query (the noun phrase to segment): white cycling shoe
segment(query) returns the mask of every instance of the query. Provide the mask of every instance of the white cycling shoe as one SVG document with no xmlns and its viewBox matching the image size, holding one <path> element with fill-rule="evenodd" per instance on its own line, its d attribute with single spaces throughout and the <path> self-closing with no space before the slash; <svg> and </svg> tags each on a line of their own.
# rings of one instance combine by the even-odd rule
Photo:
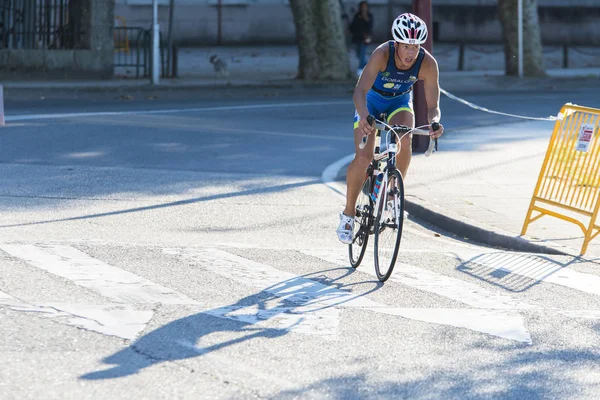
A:
<svg viewBox="0 0 600 400">
<path fill-rule="evenodd" d="M 353 239 L 354 217 L 347 216 L 340 212 L 340 223 L 336 231 L 338 238 L 342 243 L 347 244 L 351 244 Z"/>
</svg>

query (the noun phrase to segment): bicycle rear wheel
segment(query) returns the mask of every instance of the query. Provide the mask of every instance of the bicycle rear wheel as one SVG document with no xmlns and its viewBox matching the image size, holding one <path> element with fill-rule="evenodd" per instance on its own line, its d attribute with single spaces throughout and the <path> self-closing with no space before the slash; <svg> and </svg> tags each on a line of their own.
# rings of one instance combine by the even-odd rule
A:
<svg viewBox="0 0 600 400">
<path fill-rule="evenodd" d="M 389 173 L 387 188 L 379 194 L 383 197 L 380 203 L 380 210 L 374 224 L 375 228 L 374 239 L 374 264 L 377 277 L 382 282 L 386 281 L 390 276 L 394 268 L 398 254 L 401 240 L 404 217 L 404 189 L 402 177 L 399 171 L 396 169 Z"/>
<path fill-rule="evenodd" d="M 372 220 L 373 209 L 372 202 L 370 198 L 370 194 L 372 190 L 372 181 L 370 169 L 368 170 L 365 180 L 359 193 L 356 205 L 356 213 L 353 236 L 353 242 L 349 246 L 349 255 L 351 266 L 356 269 L 360 264 L 364 256 L 367 247 Z"/>
</svg>

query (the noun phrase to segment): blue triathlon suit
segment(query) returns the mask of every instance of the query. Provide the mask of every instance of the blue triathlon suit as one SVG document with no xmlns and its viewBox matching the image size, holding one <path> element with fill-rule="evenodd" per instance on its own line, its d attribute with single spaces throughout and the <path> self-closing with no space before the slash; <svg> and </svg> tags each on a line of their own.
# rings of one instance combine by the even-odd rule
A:
<svg viewBox="0 0 600 400">
<path fill-rule="evenodd" d="M 420 68 L 425 55 L 424 49 L 421 48 L 417 57 L 416 61 L 410 69 L 406 70 L 399 70 L 395 64 L 395 56 L 394 41 L 388 41 L 389 51 L 388 63 L 385 71 L 379 73 L 372 87 L 367 93 L 366 99 L 367 103 L 367 108 L 370 114 L 378 118 L 381 113 L 386 113 L 388 122 L 397 113 L 401 111 L 408 111 L 413 113 L 412 94 L 412 87 L 417 80 Z M 355 130 L 358 126 L 359 116 L 355 110 L 354 125 Z"/>
</svg>

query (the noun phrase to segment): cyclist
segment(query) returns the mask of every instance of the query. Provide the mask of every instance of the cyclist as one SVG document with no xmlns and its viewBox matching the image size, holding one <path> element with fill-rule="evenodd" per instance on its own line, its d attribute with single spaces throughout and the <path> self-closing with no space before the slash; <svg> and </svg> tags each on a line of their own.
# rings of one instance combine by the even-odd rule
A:
<svg viewBox="0 0 600 400">
<path fill-rule="evenodd" d="M 414 127 L 415 122 L 412 101 L 412 87 L 417 80 L 422 80 L 428 109 L 427 116 L 429 123 L 439 122 L 441 115 L 439 104 L 439 75 L 437 62 L 431 54 L 420 45 L 426 42 L 428 35 L 427 26 L 423 20 L 411 13 L 403 13 L 394 20 L 391 30 L 393 39 L 378 46 L 373 52 L 357 83 L 353 96 L 355 106 L 354 127 L 355 157 L 348 167 L 346 177 L 347 184 L 346 205 L 344 210 L 340 215 L 340 223 L 336 232 L 340 241 L 346 244 L 352 243 L 356 201 L 368 166 L 372 160 L 374 151 L 374 128 L 367 123 L 367 115 L 378 116 L 382 113 L 387 113 L 387 123 Z M 412 135 L 405 135 L 401 142 L 401 148 L 396 157 L 396 162 L 404 179 L 406 176 L 412 153 Z M 437 131 L 430 130 L 431 137 L 436 138 L 442 135 L 444 126 L 440 125 Z M 364 135 L 369 135 L 366 146 L 361 150 L 358 145 Z"/>
</svg>

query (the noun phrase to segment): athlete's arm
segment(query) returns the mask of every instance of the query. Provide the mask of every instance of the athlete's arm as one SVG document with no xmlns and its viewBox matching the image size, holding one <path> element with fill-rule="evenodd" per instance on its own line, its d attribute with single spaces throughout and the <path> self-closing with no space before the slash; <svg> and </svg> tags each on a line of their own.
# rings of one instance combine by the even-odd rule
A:
<svg viewBox="0 0 600 400">
<path fill-rule="evenodd" d="M 439 122 L 441 118 L 441 111 L 439 105 L 440 94 L 439 81 L 439 69 L 436 61 L 428 52 L 423 61 L 419 77 L 423 79 L 425 96 L 428 109 L 427 116 L 429 123 Z M 443 131 L 443 126 L 440 125 L 440 127 L 435 133 L 432 129 L 432 137 L 436 138 L 442 135 Z"/>
<path fill-rule="evenodd" d="M 385 69 L 386 63 L 384 46 L 380 46 L 374 50 L 358 81 L 353 94 L 353 100 L 360 119 L 359 124 L 359 129 L 361 129 L 366 136 L 370 134 L 375 130 L 367 122 L 367 117 L 369 113 L 366 102 L 366 97 L 367 93 L 371 88 L 378 74 L 381 70 Z"/>
</svg>

